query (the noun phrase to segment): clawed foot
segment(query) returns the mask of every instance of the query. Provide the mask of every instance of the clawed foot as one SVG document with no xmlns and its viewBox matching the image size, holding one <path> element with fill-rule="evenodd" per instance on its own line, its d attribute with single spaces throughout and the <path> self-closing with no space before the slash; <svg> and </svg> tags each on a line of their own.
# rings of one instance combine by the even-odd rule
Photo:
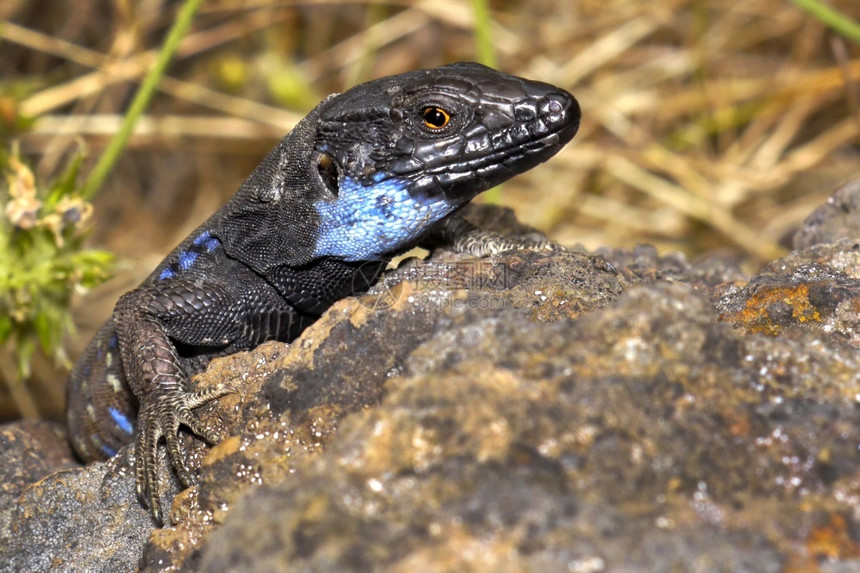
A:
<svg viewBox="0 0 860 573">
<path fill-rule="evenodd" d="M 232 388 L 224 387 L 200 392 L 178 392 L 147 396 L 142 402 L 138 415 L 135 446 L 135 478 L 138 497 L 147 504 L 154 518 L 159 524 L 163 523 L 162 512 L 158 496 L 157 463 L 158 443 L 164 437 L 169 458 L 183 486 L 190 487 L 196 483 L 196 479 L 186 463 L 187 455 L 178 435 L 179 425 L 185 425 L 196 435 L 213 445 L 219 443 L 222 438 L 221 431 L 203 422 L 190 411 L 212 400 L 233 392 Z"/>
</svg>

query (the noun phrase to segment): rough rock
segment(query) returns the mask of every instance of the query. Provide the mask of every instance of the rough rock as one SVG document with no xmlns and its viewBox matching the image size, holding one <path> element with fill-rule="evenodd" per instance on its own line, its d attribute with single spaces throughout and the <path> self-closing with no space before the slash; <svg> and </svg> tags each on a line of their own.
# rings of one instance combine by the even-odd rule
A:
<svg viewBox="0 0 860 573">
<path fill-rule="evenodd" d="M 439 251 L 427 260 L 406 259 L 369 294 L 339 302 L 292 344 L 268 343 L 251 352 L 217 360 L 194 382 L 200 387 L 227 382 L 238 391 L 198 410 L 231 429 L 232 437 L 211 449 L 186 436 L 200 483 L 175 497 L 169 527 L 157 529 L 136 501 L 127 448 L 109 462 L 44 475 L 45 467 L 27 477 L 5 475 L 0 546 L 13 570 L 57 570 L 238 571 L 596 571 L 623 570 L 758 571 L 840 571 L 860 567 L 860 231 L 827 214 L 808 218 L 794 251 L 748 280 L 733 261 L 716 255 L 692 263 L 679 255 L 660 255 L 650 247 L 596 253 L 515 251 L 480 260 Z M 532 236 L 504 210 L 472 209 L 471 216 L 504 232 Z M 5 460 L 24 459 L 21 439 L 1 442 Z M 163 480 L 165 504 L 178 491 L 174 478 Z"/>
<path fill-rule="evenodd" d="M 826 203 L 810 214 L 795 234 L 793 240 L 793 248 L 798 249 L 803 249 L 819 244 L 836 242 L 842 239 L 860 239 L 860 179 L 856 179 L 845 184 L 835 191 Z"/>
<path fill-rule="evenodd" d="M 34 420 L 27 420 L 0 426 L 0 548 L 2 548 L 8 533 L 17 498 L 28 485 L 41 479 L 58 470 L 76 465 L 70 448 L 66 442 L 65 430 L 58 425 L 50 422 Z"/>
</svg>

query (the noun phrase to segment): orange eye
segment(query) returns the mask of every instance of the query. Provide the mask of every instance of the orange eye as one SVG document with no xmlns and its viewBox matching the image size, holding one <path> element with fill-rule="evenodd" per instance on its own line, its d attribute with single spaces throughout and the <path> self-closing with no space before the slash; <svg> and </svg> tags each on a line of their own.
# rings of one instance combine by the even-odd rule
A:
<svg viewBox="0 0 860 573">
<path fill-rule="evenodd" d="M 448 112 L 439 107 L 431 106 L 423 109 L 422 116 L 424 120 L 425 126 L 433 130 L 438 130 L 443 128 L 450 122 L 450 116 Z"/>
</svg>

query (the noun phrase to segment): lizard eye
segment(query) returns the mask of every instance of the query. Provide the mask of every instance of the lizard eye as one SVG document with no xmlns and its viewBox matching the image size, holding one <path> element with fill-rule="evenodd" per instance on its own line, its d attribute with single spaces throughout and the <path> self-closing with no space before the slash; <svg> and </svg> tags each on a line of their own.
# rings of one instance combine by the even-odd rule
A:
<svg viewBox="0 0 860 573">
<path fill-rule="evenodd" d="M 317 166 L 318 172 L 322 181 L 335 197 L 338 195 L 338 169 L 334 160 L 328 155 L 324 153 L 318 153 L 317 158 Z"/>
<path fill-rule="evenodd" d="M 429 106 L 420 111 L 426 127 L 432 130 L 439 130 L 444 128 L 450 122 L 450 114 L 445 110 L 436 106 Z"/>
</svg>

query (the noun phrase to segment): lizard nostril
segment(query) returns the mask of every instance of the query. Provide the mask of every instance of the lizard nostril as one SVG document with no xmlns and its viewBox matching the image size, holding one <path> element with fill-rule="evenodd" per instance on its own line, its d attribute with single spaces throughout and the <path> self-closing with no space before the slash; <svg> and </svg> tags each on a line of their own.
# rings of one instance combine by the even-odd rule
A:
<svg viewBox="0 0 860 573">
<path fill-rule="evenodd" d="M 557 92 L 546 94 L 539 102 L 539 108 L 542 115 L 547 115 L 558 116 L 565 113 L 565 110 L 569 107 L 572 97 L 567 97 L 564 93 Z"/>
</svg>

